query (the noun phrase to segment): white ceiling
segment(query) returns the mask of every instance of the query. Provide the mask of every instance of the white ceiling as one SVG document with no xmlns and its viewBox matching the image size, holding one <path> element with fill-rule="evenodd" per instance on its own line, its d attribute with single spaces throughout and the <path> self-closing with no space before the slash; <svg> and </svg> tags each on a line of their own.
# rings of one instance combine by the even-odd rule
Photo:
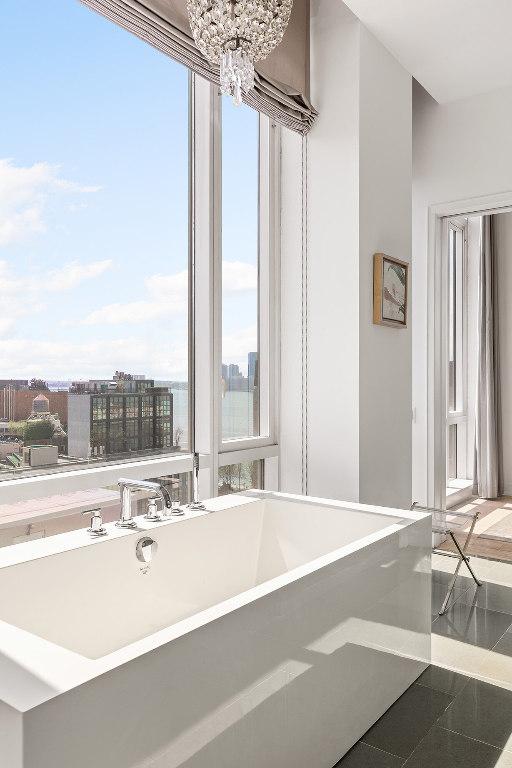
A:
<svg viewBox="0 0 512 768">
<path fill-rule="evenodd" d="M 512 0 L 343 0 L 350 9 L 437 101 L 443 103 L 512 85 Z"/>
</svg>

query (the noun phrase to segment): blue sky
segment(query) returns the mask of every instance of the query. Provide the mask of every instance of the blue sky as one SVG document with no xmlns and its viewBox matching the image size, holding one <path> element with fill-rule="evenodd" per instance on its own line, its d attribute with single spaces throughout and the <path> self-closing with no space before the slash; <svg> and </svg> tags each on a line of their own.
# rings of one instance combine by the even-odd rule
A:
<svg viewBox="0 0 512 768">
<path fill-rule="evenodd" d="M 188 71 L 74 0 L 4 0 L 0 12 L 0 88 L 2 108 L 0 127 L 0 378 L 15 376 L 64 379 L 108 376 L 117 368 L 160 378 L 183 380 L 187 378 L 186 321 L 187 316 L 186 275 L 188 252 Z M 229 102 L 224 106 L 223 256 L 225 263 L 224 360 L 245 363 L 247 352 L 254 348 L 256 309 L 255 277 L 257 232 L 257 114 L 248 108 L 235 109 Z"/>
</svg>

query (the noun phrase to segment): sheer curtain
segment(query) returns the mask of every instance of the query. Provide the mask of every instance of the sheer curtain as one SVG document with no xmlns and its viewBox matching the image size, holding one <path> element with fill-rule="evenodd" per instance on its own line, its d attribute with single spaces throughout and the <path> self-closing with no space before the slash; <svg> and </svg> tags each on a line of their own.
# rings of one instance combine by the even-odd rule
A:
<svg viewBox="0 0 512 768">
<path fill-rule="evenodd" d="M 479 273 L 477 387 L 476 400 L 474 473 L 473 478 L 473 492 L 482 498 L 495 498 L 502 494 L 503 488 L 500 391 L 498 333 L 498 284 L 496 250 L 496 224 L 494 216 L 483 216 L 482 221 Z"/>
</svg>

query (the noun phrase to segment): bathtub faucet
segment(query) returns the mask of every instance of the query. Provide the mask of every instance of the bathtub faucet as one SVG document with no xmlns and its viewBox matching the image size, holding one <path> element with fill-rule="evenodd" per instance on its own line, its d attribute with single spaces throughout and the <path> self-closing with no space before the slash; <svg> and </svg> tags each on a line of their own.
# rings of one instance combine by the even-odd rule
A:
<svg viewBox="0 0 512 768">
<path fill-rule="evenodd" d="M 138 490 L 144 490 L 152 492 L 152 496 L 161 499 L 166 508 L 172 509 L 172 500 L 169 492 L 163 484 L 156 482 L 121 478 L 118 482 L 121 500 L 121 511 L 120 518 L 116 525 L 123 528 L 128 528 L 135 527 L 136 524 L 133 518 L 132 505 L 132 492 Z M 156 511 L 155 506 L 151 505 L 147 518 L 156 521 L 162 518 Z"/>
</svg>

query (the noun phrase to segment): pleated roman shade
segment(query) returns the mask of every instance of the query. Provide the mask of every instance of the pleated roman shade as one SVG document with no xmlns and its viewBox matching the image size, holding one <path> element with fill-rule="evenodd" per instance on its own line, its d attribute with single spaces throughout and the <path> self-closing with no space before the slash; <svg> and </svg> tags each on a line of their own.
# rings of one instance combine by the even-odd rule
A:
<svg viewBox="0 0 512 768">
<path fill-rule="evenodd" d="M 256 64 L 255 88 L 243 97 L 246 103 L 291 129 L 303 134 L 308 132 L 317 114 L 309 101 L 309 29 L 310 15 L 309 0 L 294 0 L 290 21 L 282 42 L 266 59 Z M 213 83 L 219 85 L 219 68 L 206 60 L 196 47 L 190 30 L 185 0 L 81 0 L 82 3 L 116 23 Z"/>
</svg>

